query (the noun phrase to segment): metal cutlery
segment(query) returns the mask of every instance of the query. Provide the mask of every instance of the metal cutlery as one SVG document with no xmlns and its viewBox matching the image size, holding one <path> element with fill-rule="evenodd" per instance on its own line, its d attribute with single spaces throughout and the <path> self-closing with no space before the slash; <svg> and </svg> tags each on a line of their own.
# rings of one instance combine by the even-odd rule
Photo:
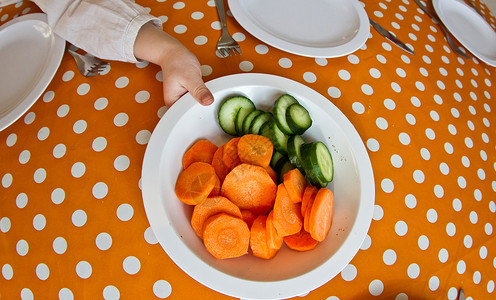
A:
<svg viewBox="0 0 496 300">
<path fill-rule="evenodd" d="M 448 30 L 439 18 L 433 13 L 424 5 L 418 0 L 414 0 L 417 5 L 430 17 L 438 24 L 444 33 L 449 46 L 456 53 L 465 58 L 470 59 L 470 57 L 461 50 L 455 43 L 450 34 Z"/>
<path fill-rule="evenodd" d="M 224 0 L 215 0 L 215 3 L 219 17 L 221 26 L 221 36 L 217 44 L 217 53 L 222 57 L 226 57 L 232 54 L 232 55 L 241 54 L 241 50 L 238 44 L 232 37 L 229 33 L 227 27 L 225 11 L 224 6 Z"/>
<path fill-rule="evenodd" d="M 480 10 L 476 7 L 475 3 L 471 0 L 467 0 L 470 5 L 479 15 L 483 16 L 483 15 Z"/>
<path fill-rule="evenodd" d="M 77 67 L 81 74 L 86 77 L 90 77 L 98 75 L 102 73 L 109 64 L 109 63 L 101 60 L 92 56 L 88 56 L 80 54 L 68 48 L 65 50 L 72 55 L 76 61 Z"/>
<path fill-rule="evenodd" d="M 394 44 L 410 54 L 415 54 L 413 50 L 408 46 L 405 44 L 390 32 L 377 23 L 371 19 L 369 17 L 370 24 L 383 36 Z"/>
</svg>

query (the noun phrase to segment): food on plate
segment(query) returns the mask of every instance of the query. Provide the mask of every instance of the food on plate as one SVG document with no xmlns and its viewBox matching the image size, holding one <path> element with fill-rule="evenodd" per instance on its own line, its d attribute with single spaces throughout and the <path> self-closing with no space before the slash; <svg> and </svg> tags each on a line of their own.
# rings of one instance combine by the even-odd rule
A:
<svg viewBox="0 0 496 300">
<path fill-rule="evenodd" d="M 291 249 L 298 251 L 307 251 L 311 250 L 315 248 L 319 242 L 319 241 L 316 240 L 312 238 L 311 234 L 306 231 L 302 228 L 298 233 L 291 235 L 285 236 L 283 239 L 285 244 Z"/>
<path fill-rule="evenodd" d="M 212 165 L 204 162 L 195 162 L 190 165 L 180 173 L 176 182 L 175 189 L 176 196 L 184 203 L 190 205 L 196 205 L 206 198 L 211 193 L 214 188 L 218 178 Z"/>
<path fill-rule="evenodd" d="M 203 234 L 203 241 L 206 248 L 213 256 L 219 259 L 222 259 L 238 257 L 248 253 L 248 251 L 250 240 L 250 230 L 245 222 L 240 218 L 224 213 L 220 213 L 214 215 L 207 219 Z"/>
<path fill-rule="evenodd" d="M 265 259 L 270 259 L 274 257 L 278 253 L 279 249 L 271 248 L 268 246 L 267 239 L 267 231 L 266 226 L 267 220 L 267 216 L 263 215 L 259 215 L 254 221 L 251 228 L 250 233 L 250 247 L 254 256 Z"/>
<path fill-rule="evenodd" d="M 210 141 L 205 139 L 201 139 L 194 143 L 186 152 L 183 156 L 182 163 L 184 169 L 194 162 L 202 162 L 211 163 L 214 155 L 218 147 Z"/>
<path fill-rule="evenodd" d="M 294 203 L 291 199 L 283 183 L 281 183 L 277 189 L 277 194 L 273 208 L 273 224 L 276 229 L 278 234 L 283 237 L 289 235 L 299 232 L 303 224 L 303 218 L 301 214 L 301 208 L 299 203 Z"/>
<path fill-rule="evenodd" d="M 269 166 L 272 157 L 273 149 L 271 141 L 267 137 L 259 135 L 251 134 L 247 134 L 240 137 L 238 144 L 238 155 L 241 161 L 241 162 L 260 166 L 265 168 Z"/>
<path fill-rule="evenodd" d="M 239 207 L 234 204 L 228 199 L 222 196 L 215 196 L 213 197 L 208 197 L 196 205 L 194 207 L 191 219 L 191 223 L 192 227 L 196 233 L 200 238 L 203 238 L 204 224 L 207 219 L 212 216 L 220 213 L 224 213 L 232 215 L 239 218 L 243 218 Z"/>
</svg>

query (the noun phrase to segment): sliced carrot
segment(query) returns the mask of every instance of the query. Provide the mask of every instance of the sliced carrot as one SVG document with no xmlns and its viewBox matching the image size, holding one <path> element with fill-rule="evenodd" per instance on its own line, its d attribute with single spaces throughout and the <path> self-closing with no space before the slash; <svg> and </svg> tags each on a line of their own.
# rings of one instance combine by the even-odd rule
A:
<svg viewBox="0 0 496 300">
<path fill-rule="evenodd" d="M 254 256 L 265 259 L 270 259 L 274 257 L 277 253 L 279 249 L 273 249 L 268 246 L 267 241 L 267 237 L 266 224 L 267 216 L 263 215 L 259 215 L 254 221 L 250 233 L 250 247 Z"/>
<path fill-rule="evenodd" d="M 270 161 L 272 157 L 273 149 L 273 145 L 270 139 L 266 137 L 261 135 L 251 134 L 247 134 L 242 136 L 239 140 L 238 145 L 238 155 L 242 163 L 247 163 L 265 167 L 269 166 Z"/>
<path fill-rule="evenodd" d="M 175 192 L 180 201 L 190 205 L 195 205 L 207 197 L 214 188 L 217 178 L 214 168 L 210 164 L 203 162 L 194 162 L 180 173 L 176 182 L 175 188 Z"/>
<path fill-rule="evenodd" d="M 203 235 L 203 241 L 208 252 L 218 259 L 224 259 L 242 256 L 248 252 L 250 239 L 250 230 L 245 222 L 241 219 L 225 213 L 220 213 L 210 217 L 206 220 Z"/>
<path fill-rule="evenodd" d="M 219 213 L 226 213 L 242 219 L 242 215 L 238 207 L 225 197 L 220 196 L 218 197 L 209 197 L 205 199 L 199 203 L 194 207 L 191 219 L 191 224 L 193 228 L 197 235 L 201 238 L 203 237 L 204 224 L 207 219 L 212 216 Z"/>
<path fill-rule="evenodd" d="M 307 185 L 305 189 L 302 197 L 301 208 L 302 216 L 305 217 L 306 210 L 311 200 L 313 201 L 313 199 L 315 196 L 318 190 L 315 186 L 311 185 Z"/>
<path fill-rule="evenodd" d="M 279 236 L 285 236 L 294 234 L 299 232 L 303 224 L 303 219 L 301 213 L 301 209 L 299 203 L 294 203 L 289 197 L 289 195 L 284 185 L 285 184 L 280 183 L 277 188 L 277 193 L 275 201 L 273 208 L 273 223 L 276 229 Z"/>
<path fill-rule="evenodd" d="M 252 225 L 254 220 L 256 219 L 257 215 L 250 210 L 249 210 L 244 209 L 240 210 L 242 215 L 242 219 L 246 222 L 249 228 L 251 228 Z"/>
<path fill-rule="evenodd" d="M 306 251 L 311 250 L 315 248 L 319 242 L 311 237 L 310 233 L 309 233 L 302 228 L 298 233 L 284 237 L 284 243 L 291 249 L 299 251 Z"/>
<path fill-rule="evenodd" d="M 332 221 L 333 208 L 334 200 L 333 193 L 329 189 L 325 188 L 320 188 L 316 195 L 313 203 L 311 209 L 308 222 L 308 231 L 315 240 L 319 241 L 323 241 L 327 235 L 331 227 Z"/>
<path fill-rule="evenodd" d="M 238 154 L 238 150 L 237 148 L 240 137 L 235 137 L 237 138 L 233 138 L 226 143 L 224 148 L 223 155 L 223 161 L 225 166 L 230 170 L 231 170 L 241 163 L 241 161 Z"/>
<path fill-rule="evenodd" d="M 263 167 L 247 164 L 240 164 L 229 173 L 224 180 L 221 187 L 221 194 L 229 199 L 241 209 L 246 209 L 250 210 L 256 214 L 263 214 L 268 212 L 272 207 L 274 203 L 276 194 L 277 186 L 267 172 Z"/>
<path fill-rule="evenodd" d="M 211 164 L 214 154 L 218 147 L 208 140 L 203 139 L 195 142 L 185 153 L 182 160 L 182 164 L 184 169 L 185 169 L 194 162 L 205 162 Z"/>
<path fill-rule="evenodd" d="M 225 177 L 229 172 L 231 170 L 225 165 L 223 160 L 223 156 L 225 145 L 226 144 L 221 144 L 223 145 L 219 146 L 212 159 L 212 163 L 211 163 L 215 170 L 217 175 L 222 183 Z"/>
<path fill-rule="evenodd" d="M 304 220 L 303 227 L 305 231 L 309 232 L 309 222 L 311 210 L 316 195 L 318 191 L 318 190 L 316 187 L 315 195 L 313 195 L 306 201 L 306 205 L 307 207 L 305 210 Z M 303 200 L 302 203 L 303 205 Z"/>
<path fill-rule="evenodd" d="M 269 175 L 273 180 L 276 185 L 277 183 L 277 174 L 270 166 L 266 166 L 268 167 L 265 167 L 265 169 Z"/>
<path fill-rule="evenodd" d="M 214 187 L 208 196 L 209 197 L 213 197 L 220 196 L 221 194 L 221 182 L 217 175 L 217 177 L 214 186 Z"/>
<path fill-rule="evenodd" d="M 276 249 L 280 249 L 282 245 L 283 241 L 282 237 L 278 235 L 277 231 L 273 223 L 273 211 L 271 211 L 268 215 L 266 221 L 267 240 L 267 244 L 269 248 Z"/>
<path fill-rule="evenodd" d="M 298 203 L 302 201 L 302 197 L 306 186 L 307 185 L 306 180 L 303 174 L 296 167 L 283 175 L 283 182 L 285 187 L 288 192 L 290 198 L 294 203 Z"/>
</svg>

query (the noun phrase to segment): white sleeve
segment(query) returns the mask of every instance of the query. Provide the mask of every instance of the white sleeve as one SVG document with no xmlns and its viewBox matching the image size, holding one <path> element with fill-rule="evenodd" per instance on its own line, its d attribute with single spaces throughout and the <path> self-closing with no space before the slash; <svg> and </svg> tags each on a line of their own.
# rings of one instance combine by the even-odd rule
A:
<svg viewBox="0 0 496 300">
<path fill-rule="evenodd" d="M 138 62 L 134 54 L 134 45 L 138 32 L 143 25 L 151 21 L 158 27 L 162 27 L 161 20 L 150 15 L 145 8 L 130 0 L 32 0 L 47 14 L 49 25 L 53 28 L 54 32 L 69 42 L 91 54 L 103 59 L 131 62 Z"/>
</svg>

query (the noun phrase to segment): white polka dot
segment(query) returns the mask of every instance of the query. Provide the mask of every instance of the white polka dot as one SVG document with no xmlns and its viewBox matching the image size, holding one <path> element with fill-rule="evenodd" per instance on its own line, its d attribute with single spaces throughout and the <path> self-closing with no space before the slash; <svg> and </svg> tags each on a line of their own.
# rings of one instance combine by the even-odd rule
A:
<svg viewBox="0 0 496 300">
<path fill-rule="evenodd" d="M 11 280 L 12 279 L 14 274 L 13 273 L 13 269 L 11 265 L 9 264 L 4 264 L 2 267 L 2 273 L 3 277 L 7 280 Z"/>
<path fill-rule="evenodd" d="M 71 173 L 73 177 L 78 178 L 82 177 L 84 174 L 86 170 L 86 166 L 82 162 L 78 162 L 74 164 L 73 165 L 71 169 Z"/>
<path fill-rule="evenodd" d="M 429 150 L 425 148 L 422 148 L 420 151 L 421 155 L 424 160 L 429 160 L 431 156 Z"/>
<path fill-rule="evenodd" d="M 441 263 L 443 263 L 447 262 L 448 258 L 449 258 L 449 254 L 447 250 L 443 248 L 439 251 L 438 258 Z"/>
<path fill-rule="evenodd" d="M 199 20 L 203 18 L 204 16 L 205 15 L 201 12 L 200 12 L 196 11 L 198 12 L 193 12 L 191 15 L 192 19 Z"/>
<path fill-rule="evenodd" d="M 168 282 L 164 280 L 157 280 L 153 285 L 153 291 L 156 297 L 163 299 L 168 297 L 170 296 L 172 292 L 172 288 L 169 282 Z"/>
<path fill-rule="evenodd" d="M 376 78 L 376 79 L 381 77 L 381 73 L 378 69 L 374 68 L 371 68 L 369 71 L 369 75 L 370 73 L 371 77 Z"/>
<path fill-rule="evenodd" d="M 467 184 L 465 178 L 461 176 L 459 176 L 457 181 L 459 186 L 462 188 L 465 188 Z"/>
<path fill-rule="evenodd" d="M 412 209 L 416 207 L 417 203 L 417 201 L 414 195 L 410 194 L 408 194 L 405 198 L 405 203 L 408 208 Z"/>
<path fill-rule="evenodd" d="M 86 261 L 80 261 L 76 266 L 76 272 L 77 274 L 80 278 L 85 279 L 89 278 L 92 274 L 92 267 L 90 263 Z"/>
<path fill-rule="evenodd" d="M 47 139 L 50 133 L 50 129 L 47 127 L 43 127 L 38 131 L 37 138 L 41 141 L 43 141 Z"/>
<path fill-rule="evenodd" d="M 56 158 L 60 158 L 64 156 L 66 152 L 66 146 L 63 144 L 59 144 L 55 146 L 53 150 L 53 156 Z"/>
<path fill-rule="evenodd" d="M 266 45 L 262 44 L 259 44 L 255 46 L 255 51 L 259 54 L 263 54 L 261 55 L 268 53 L 269 49 Z"/>
<path fill-rule="evenodd" d="M 476 224 L 478 221 L 478 216 L 476 212 L 475 211 L 471 211 L 469 215 L 470 222 L 473 224 Z"/>
<path fill-rule="evenodd" d="M 5 174 L 4 175 L 2 178 L 2 185 L 5 189 L 6 188 L 10 187 L 13 182 L 13 176 L 9 173 Z"/>
<path fill-rule="evenodd" d="M 112 243 L 112 238 L 108 233 L 102 232 L 96 237 L 96 245 L 99 249 L 103 251 L 107 250 L 111 247 Z"/>
<path fill-rule="evenodd" d="M 97 99 L 94 104 L 94 108 L 97 110 L 102 110 L 106 108 L 108 104 L 108 99 L 103 97 Z"/>
<path fill-rule="evenodd" d="M 292 61 L 288 58 L 282 58 L 279 60 L 279 64 L 281 67 L 286 69 L 291 67 L 292 65 Z"/>
<path fill-rule="evenodd" d="M 400 142 L 404 145 L 409 145 L 411 141 L 411 140 L 410 136 L 406 133 L 403 132 L 399 134 L 399 138 Z"/>
<path fill-rule="evenodd" d="M 135 96 L 135 101 L 139 103 L 143 103 L 147 102 L 150 98 L 150 94 L 148 91 L 144 90 L 141 90 L 143 91 L 139 91 Z"/>
<path fill-rule="evenodd" d="M 482 259 L 486 259 L 488 254 L 488 251 L 486 247 L 484 246 L 482 246 L 479 251 L 479 255 L 481 258 Z"/>
<path fill-rule="evenodd" d="M 147 144 L 151 136 L 151 132 L 147 130 L 142 130 L 138 132 L 136 136 L 136 141 L 139 143 L 137 144 L 143 145 Z"/>
<path fill-rule="evenodd" d="M 420 268 L 418 264 L 414 263 L 413 263 L 408 267 L 407 272 L 408 276 L 412 279 L 416 279 L 420 274 Z"/>
<path fill-rule="evenodd" d="M 62 237 L 58 237 L 56 238 L 55 238 L 52 244 L 53 249 L 55 253 L 60 254 L 62 254 L 66 252 L 67 248 L 67 241 Z"/>
<path fill-rule="evenodd" d="M 370 247 L 372 242 L 370 236 L 367 234 L 365 237 L 365 238 L 360 247 L 361 250 L 366 250 Z"/>
<path fill-rule="evenodd" d="M 77 89 L 77 94 L 80 95 L 85 95 L 89 92 L 90 88 L 90 85 L 86 83 L 82 83 L 84 84 L 79 85 Z"/>
<path fill-rule="evenodd" d="M 93 196 L 98 199 L 102 199 L 103 198 L 107 195 L 108 191 L 108 187 L 105 183 L 101 182 L 99 182 L 95 184 L 92 189 Z"/>
<path fill-rule="evenodd" d="M 355 279 L 357 275 L 357 269 L 354 265 L 350 264 L 348 264 L 341 272 L 341 277 L 346 281 L 351 281 Z"/>
<path fill-rule="evenodd" d="M 115 286 L 109 285 L 110 286 L 106 286 L 103 291 L 103 298 L 106 300 L 117 300 L 121 299 L 119 290 Z"/>
<path fill-rule="evenodd" d="M 185 33 L 187 31 L 187 27 L 184 25 L 176 25 L 174 28 L 174 32 L 178 33 L 179 34 Z"/>
<path fill-rule="evenodd" d="M 444 190 L 442 186 L 440 185 L 436 185 L 434 188 L 434 192 L 437 198 L 442 198 L 444 195 Z"/>
<path fill-rule="evenodd" d="M 376 119 L 376 124 L 379 129 L 386 130 L 388 127 L 388 123 L 386 119 L 381 117 L 380 117 Z"/>
<path fill-rule="evenodd" d="M 373 217 L 373 219 L 377 221 L 382 219 L 384 215 L 384 211 L 383 211 L 382 207 L 376 204 L 374 208 Z"/>
<path fill-rule="evenodd" d="M 73 71 L 68 71 L 64 73 L 62 77 L 62 80 L 66 82 L 72 80 L 75 74 Z"/>
<path fill-rule="evenodd" d="M 434 209 L 429 209 L 427 212 L 427 218 L 430 223 L 435 223 L 438 219 L 438 215 L 436 210 Z"/>
<path fill-rule="evenodd" d="M 58 297 L 59 295 L 59 300 L 74 300 L 74 296 L 72 292 L 72 291 L 67 288 L 62 288 L 59 292 Z"/>
<path fill-rule="evenodd" d="M 146 242 L 153 245 L 158 243 L 158 241 L 151 227 L 149 227 L 145 230 L 144 234 L 144 238 Z"/>
<path fill-rule="evenodd" d="M 338 73 L 338 75 L 341 79 L 346 81 L 351 79 L 351 74 L 346 70 L 339 70 Z"/>
<path fill-rule="evenodd" d="M 407 121 L 410 125 L 414 125 L 416 124 L 416 120 L 414 116 L 412 114 L 408 113 L 407 115 L 406 113 L 406 117 L 405 115 Z"/>
<path fill-rule="evenodd" d="M 25 256 L 28 252 L 29 250 L 29 246 L 27 242 L 28 241 L 23 240 L 19 240 L 16 245 L 16 249 L 17 253 L 21 256 Z"/>
<path fill-rule="evenodd" d="M 408 231 L 408 225 L 403 221 L 398 221 L 395 225 L 395 233 L 396 231 L 397 235 L 402 236 L 406 235 L 406 234 Z"/>
<path fill-rule="evenodd" d="M 38 231 L 40 231 L 44 229 L 46 225 L 46 220 L 45 216 L 41 214 L 37 214 L 33 219 L 33 227 Z"/>
<path fill-rule="evenodd" d="M 316 82 L 317 78 L 315 74 L 311 72 L 306 72 L 303 74 L 303 78 L 306 82 L 311 83 L 312 83 Z"/>
<path fill-rule="evenodd" d="M 98 137 L 93 140 L 92 147 L 94 151 L 99 152 L 103 151 L 106 148 L 107 144 L 107 140 L 103 137 Z"/>
<path fill-rule="evenodd" d="M 36 273 L 37 277 L 41 280 L 45 280 L 48 279 L 50 273 L 49 269 L 47 265 L 43 263 L 41 263 L 37 265 L 36 269 Z"/>
<path fill-rule="evenodd" d="M 403 161 L 401 157 L 397 154 L 393 154 L 395 155 L 392 155 L 390 160 L 392 165 L 397 168 L 399 168 L 403 165 Z"/>
<path fill-rule="evenodd" d="M 387 265 L 392 265 L 396 262 L 397 256 L 395 251 L 391 249 L 387 249 L 383 254 L 383 262 Z"/>
<path fill-rule="evenodd" d="M 47 174 L 45 170 L 46 169 L 40 168 L 34 172 L 34 174 L 33 178 L 36 183 L 42 183 L 46 178 Z"/>
<path fill-rule="evenodd" d="M 359 114 L 363 114 L 365 112 L 365 108 L 362 103 L 358 102 L 354 102 L 352 105 L 352 108 L 355 113 Z"/>
<path fill-rule="evenodd" d="M 28 196 L 24 193 L 20 193 L 16 198 L 16 204 L 18 208 L 24 208 L 28 203 Z M 0 227 L 1 229 L 1 225 Z"/>
<path fill-rule="evenodd" d="M 248 72 L 252 71 L 254 67 L 253 63 L 252 63 L 248 61 L 242 61 L 239 65 L 240 70 L 245 71 L 243 72 Z"/>
<path fill-rule="evenodd" d="M 25 124 L 29 124 L 28 125 L 33 123 L 36 117 L 36 114 L 34 112 L 30 112 L 25 116 L 24 120 Z"/>
<path fill-rule="evenodd" d="M 73 130 L 76 134 L 80 134 L 84 132 L 87 128 L 87 122 L 83 120 L 78 120 L 78 121 L 74 123 Z"/>
<path fill-rule="evenodd" d="M 418 245 L 421 250 L 426 250 L 429 246 L 429 240 L 427 236 L 423 235 L 419 237 L 418 241 Z"/>
<path fill-rule="evenodd" d="M 141 267 L 141 264 L 137 257 L 132 256 L 128 256 L 130 257 L 126 257 L 123 262 L 123 268 L 125 272 L 131 275 L 138 273 Z"/>
<path fill-rule="evenodd" d="M 424 173 L 420 170 L 415 170 L 413 176 L 414 180 L 418 183 L 423 183 L 425 179 L 425 177 Z"/>
<path fill-rule="evenodd" d="M 373 93 L 373 89 L 370 85 L 366 84 L 363 84 L 361 88 L 362 92 L 366 95 L 372 95 Z"/>
<path fill-rule="evenodd" d="M 493 293 L 495 289 L 495 282 L 493 280 L 489 280 L 487 285 L 487 289 L 488 293 Z"/>
<path fill-rule="evenodd" d="M 432 276 L 429 280 L 429 288 L 431 291 L 435 291 L 439 288 L 440 284 L 440 281 L 438 277 L 436 276 Z"/>
<path fill-rule="evenodd" d="M 61 204 L 65 199 L 65 192 L 64 190 L 60 188 L 57 188 L 52 191 L 51 196 L 52 202 L 55 204 Z"/>
<path fill-rule="evenodd" d="M 6 144 L 8 147 L 12 147 L 17 141 L 17 135 L 13 133 L 9 135 L 6 140 Z"/>
<path fill-rule="evenodd" d="M 446 227 L 446 231 L 449 236 L 454 236 L 456 233 L 456 228 L 455 224 L 450 222 L 451 223 L 448 223 Z"/>
<path fill-rule="evenodd" d="M 2 217 L 0 220 L 0 231 L 4 233 L 8 232 L 10 230 L 11 226 L 11 222 L 9 218 L 7 217 Z"/>
<path fill-rule="evenodd" d="M 202 76 L 208 76 L 212 74 L 213 70 L 211 66 L 207 65 L 203 65 L 202 64 L 201 69 Z"/>
<path fill-rule="evenodd" d="M 379 150 L 380 146 L 377 140 L 373 138 L 371 138 L 367 140 L 367 147 L 370 151 L 375 152 L 377 152 Z"/>
<path fill-rule="evenodd" d="M 466 269 L 466 263 L 462 260 L 460 260 L 457 264 L 456 268 L 458 273 L 461 274 L 465 273 Z"/>
<path fill-rule="evenodd" d="M 132 218 L 134 214 L 134 210 L 132 206 L 128 204 L 122 204 L 118 207 L 117 212 L 117 217 L 122 221 L 128 221 Z"/>
<path fill-rule="evenodd" d="M 119 155 L 114 161 L 114 168 L 118 171 L 124 171 L 129 167 L 130 163 L 130 161 L 128 157 L 124 155 Z"/>
<path fill-rule="evenodd" d="M 20 164 L 26 164 L 30 159 L 31 155 L 29 150 L 23 150 L 20 154 L 18 159 Z"/>
<path fill-rule="evenodd" d="M 336 87 L 330 87 L 328 90 L 328 94 L 333 98 L 337 99 L 337 98 L 341 97 L 341 91 Z"/>
<path fill-rule="evenodd" d="M 353 64 L 358 64 L 360 61 L 358 57 L 359 56 L 353 55 L 355 54 L 350 54 L 349 56 L 348 54 L 348 58 L 347 56 L 349 62 Z"/>
<path fill-rule="evenodd" d="M 47 91 L 43 96 L 43 100 L 45 103 L 49 103 L 50 102 L 54 99 L 55 93 L 52 91 Z"/>
<path fill-rule="evenodd" d="M 390 193 L 393 192 L 394 188 L 394 184 L 392 180 L 387 178 L 383 180 L 382 179 L 381 186 L 382 190 L 386 193 Z"/>
<path fill-rule="evenodd" d="M 77 210 L 73 212 L 72 217 L 72 222 L 75 226 L 80 227 L 81 227 L 86 224 L 87 219 L 87 215 L 85 211 L 81 210 Z"/>
<path fill-rule="evenodd" d="M 119 127 L 126 125 L 129 120 L 129 116 L 125 113 L 118 113 L 114 118 L 114 124 Z"/>
<path fill-rule="evenodd" d="M 493 231 L 493 227 L 491 223 L 486 223 L 484 228 L 486 235 L 492 235 Z"/>
<path fill-rule="evenodd" d="M 328 62 L 329 61 L 325 58 L 315 58 L 315 61 L 317 65 L 322 66 L 327 66 Z"/>
<path fill-rule="evenodd" d="M 205 36 L 201 35 L 194 38 L 194 43 L 197 45 L 203 45 L 207 43 L 208 42 L 208 38 Z"/>
<path fill-rule="evenodd" d="M 373 280 L 369 285 L 369 291 L 371 295 L 375 296 L 379 296 L 384 290 L 384 286 L 381 280 L 375 279 L 377 280 Z"/>
<path fill-rule="evenodd" d="M 176 9 L 183 9 L 185 7 L 185 3 L 183 2 L 177 2 L 173 4 L 173 8 Z"/>
</svg>

